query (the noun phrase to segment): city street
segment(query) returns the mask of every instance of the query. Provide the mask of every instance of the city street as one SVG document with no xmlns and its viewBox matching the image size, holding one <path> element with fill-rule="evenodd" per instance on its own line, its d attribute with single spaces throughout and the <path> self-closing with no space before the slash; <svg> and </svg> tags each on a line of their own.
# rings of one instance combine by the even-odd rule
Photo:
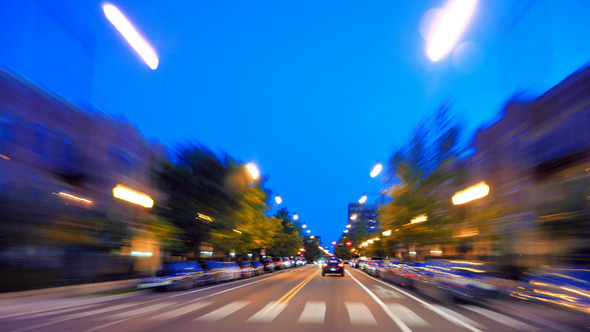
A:
<svg viewBox="0 0 590 332">
<path fill-rule="evenodd" d="M 176 330 L 221 331 L 458 331 L 535 331 L 568 330 L 563 326 L 547 327 L 539 319 L 537 327 L 530 321 L 523 321 L 471 304 L 441 304 L 368 276 L 359 270 L 347 267 L 345 277 L 334 275 L 321 276 L 321 271 L 316 264 L 298 268 L 281 271 L 259 277 L 177 292 L 160 293 L 148 291 L 104 297 L 75 297 L 24 305 L 5 301 L 0 308 L 0 324 L 2 331 L 153 331 Z"/>
</svg>

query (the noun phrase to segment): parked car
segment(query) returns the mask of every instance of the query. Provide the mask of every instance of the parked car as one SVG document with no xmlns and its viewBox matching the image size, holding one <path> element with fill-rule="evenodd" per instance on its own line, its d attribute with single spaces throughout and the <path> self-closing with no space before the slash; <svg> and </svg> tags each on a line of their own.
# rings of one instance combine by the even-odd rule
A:
<svg viewBox="0 0 590 332">
<path fill-rule="evenodd" d="M 273 259 L 275 266 L 275 270 L 281 270 L 286 268 L 285 263 L 283 259 L 284 258 L 278 257 L 274 257 L 271 259 Z"/>
<path fill-rule="evenodd" d="M 238 264 L 240 268 L 241 276 L 241 278 L 249 278 L 253 276 L 254 276 L 254 269 L 252 263 L 248 261 L 242 261 L 244 262 L 239 262 Z"/>
<path fill-rule="evenodd" d="M 163 264 L 162 269 L 156 272 L 156 278 L 146 278 L 139 281 L 137 288 L 144 289 L 151 288 L 162 291 L 189 289 L 195 286 L 204 284 L 205 280 L 203 277 L 203 270 L 199 264 L 195 262 L 171 262 Z"/>
<path fill-rule="evenodd" d="M 554 267 L 544 266 L 544 267 L 524 274 L 524 286 L 509 295 L 527 301 L 561 308 L 570 311 L 590 315 L 590 268 L 584 267 Z"/>
<path fill-rule="evenodd" d="M 268 257 L 261 259 L 260 263 L 261 262 L 264 266 L 264 272 L 266 273 L 270 273 L 275 271 L 275 263 L 273 259 L 269 257 Z"/>
<path fill-rule="evenodd" d="M 254 276 L 258 276 L 264 274 L 265 271 L 264 270 L 265 266 L 260 262 L 252 262 Z"/>
<path fill-rule="evenodd" d="M 413 285 L 415 282 L 419 282 L 422 277 L 420 271 L 422 263 L 418 262 L 391 262 L 386 270 L 386 274 L 385 278 L 386 280 L 395 284 L 409 289 L 413 289 Z"/>
<path fill-rule="evenodd" d="M 283 260 L 285 268 L 290 268 L 294 267 L 294 265 L 290 258 L 288 257 L 283 257 Z"/>
<path fill-rule="evenodd" d="M 230 281 L 233 280 L 239 279 L 242 277 L 242 273 L 240 268 L 236 262 L 223 262 L 225 268 L 230 276 Z"/>
<path fill-rule="evenodd" d="M 327 258 L 322 265 L 322 276 L 325 276 L 327 274 L 339 274 L 344 277 L 344 264 L 341 259 L 337 258 Z"/>
</svg>

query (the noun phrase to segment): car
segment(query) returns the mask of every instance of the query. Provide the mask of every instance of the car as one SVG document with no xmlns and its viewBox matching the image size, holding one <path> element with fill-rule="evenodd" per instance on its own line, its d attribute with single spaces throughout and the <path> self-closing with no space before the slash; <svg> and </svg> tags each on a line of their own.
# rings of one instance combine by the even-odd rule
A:
<svg viewBox="0 0 590 332">
<path fill-rule="evenodd" d="M 344 277 L 344 264 L 341 259 L 337 258 L 328 258 L 326 259 L 325 259 L 322 265 L 322 276 L 325 276 L 327 274 L 339 274 Z"/>
<path fill-rule="evenodd" d="M 294 265 L 292 261 L 289 257 L 283 257 L 283 260 L 285 268 L 289 268 L 294 267 Z"/>
<path fill-rule="evenodd" d="M 275 271 L 275 263 L 273 259 L 268 257 L 264 258 L 263 258 L 259 261 L 263 264 L 265 273 L 270 273 Z"/>
<path fill-rule="evenodd" d="M 253 275 L 256 276 L 258 276 L 264 274 L 264 270 L 265 266 L 260 262 L 252 262 L 253 271 Z"/>
<path fill-rule="evenodd" d="M 143 289 L 151 288 L 160 291 L 181 290 L 193 288 L 195 286 L 204 284 L 205 282 L 203 270 L 199 264 L 195 262 L 168 262 L 163 264 L 162 268 L 156 272 L 156 278 L 150 278 L 140 279 L 136 288 Z"/>
<path fill-rule="evenodd" d="M 273 259 L 275 266 L 275 270 L 281 270 L 286 268 L 285 262 L 284 262 L 283 258 L 279 257 L 275 257 L 271 258 Z"/>
<path fill-rule="evenodd" d="M 252 263 L 248 261 L 243 261 L 238 263 L 241 273 L 241 278 L 249 278 L 253 276 L 254 276 L 254 269 Z"/>
</svg>

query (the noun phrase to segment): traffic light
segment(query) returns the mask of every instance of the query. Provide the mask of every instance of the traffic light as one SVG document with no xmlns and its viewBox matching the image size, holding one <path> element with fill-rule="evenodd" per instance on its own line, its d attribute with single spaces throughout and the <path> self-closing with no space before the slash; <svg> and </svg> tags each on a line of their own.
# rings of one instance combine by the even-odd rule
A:
<svg viewBox="0 0 590 332">
<path fill-rule="evenodd" d="M 352 247 L 352 242 L 351 241 L 347 241 L 346 244 L 346 246 L 350 247 L 351 245 Z"/>
</svg>

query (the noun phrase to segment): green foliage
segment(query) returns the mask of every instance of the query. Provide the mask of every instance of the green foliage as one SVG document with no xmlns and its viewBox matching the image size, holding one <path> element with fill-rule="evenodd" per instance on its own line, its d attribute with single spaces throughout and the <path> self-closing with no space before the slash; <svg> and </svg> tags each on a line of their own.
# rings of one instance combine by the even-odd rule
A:
<svg viewBox="0 0 590 332">
<path fill-rule="evenodd" d="M 456 221 L 451 211 L 450 198 L 445 191 L 456 180 L 458 173 L 453 167 L 453 162 L 457 160 L 461 150 L 459 142 L 461 131 L 461 127 L 458 121 L 451 116 L 447 106 L 443 105 L 435 113 L 433 117 L 422 122 L 415 128 L 408 144 L 402 147 L 391 156 L 388 179 L 391 188 L 388 194 L 392 198 L 391 202 L 379 209 L 384 228 L 393 230 L 392 237 L 397 241 L 407 243 L 419 243 L 423 244 L 448 242 L 450 238 L 450 230 L 448 225 Z M 428 221 L 421 223 L 411 224 L 411 219 L 424 214 L 428 216 Z"/>
<path fill-rule="evenodd" d="M 292 220 L 287 208 L 282 208 L 275 214 L 274 218 L 280 221 L 282 231 L 278 233 L 273 244 L 268 249 L 269 254 L 275 256 L 294 256 L 303 245 L 303 238 L 301 234 L 302 230 L 301 225 L 296 221 Z"/>
</svg>

